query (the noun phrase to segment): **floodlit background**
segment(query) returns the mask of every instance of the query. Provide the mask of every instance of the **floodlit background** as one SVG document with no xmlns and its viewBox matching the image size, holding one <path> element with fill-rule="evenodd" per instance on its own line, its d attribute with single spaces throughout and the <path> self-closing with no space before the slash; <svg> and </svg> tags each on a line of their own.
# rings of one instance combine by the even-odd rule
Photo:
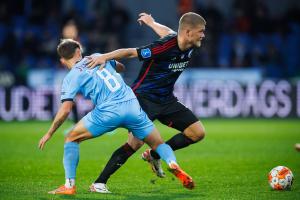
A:
<svg viewBox="0 0 300 200">
<path fill-rule="evenodd" d="M 192 11 L 199 13 L 207 20 L 206 37 L 202 47 L 195 53 L 189 67 L 178 82 L 175 92 L 178 98 L 188 106 L 200 117 L 281 117 L 300 117 L 300 79 L 300 10 L 300 2 L 296 0 L 281 1 L 277 0 L 252 1 L 240 0 L 177 0 L 157 1 L 122 0 L 95 0 L 83 1 L 69 0 L 65 1 L 13 0 L 3 0 L 0 4 L 0 119 L 7 121 L 27 119 L 50 120 L 57 108 L 61 81 L 67 71 L 60 65 L 56 52 L 56 47 L 60 38 L 73 38 L 80 41 L 84 47 L 84 54 L 88 55 L 95 52 L 103 53 L 123 47 L 138 47 L 149 43 L 159 38 L 147 27 L 138 25 L 137 20 L 139 12 L 149 12 L 159 22 L 177 31 L 178 18 L 185 12 Z M 136 59 L 123 61 L 127 67 L 127 71 L 122 75 L 127 83 L 131 84 L 137 76 L 141 63 Z M 92 107 L 85 103 L 77 109 L 82 116 Z"/>
<path fill-rule="evenodd" d="M 81 42 L 84 47 L 84 54 L 88 55 L 96 52 L 105 53 L 119 48 L 143 46 L 159 38 L 149 27 L 138 25 L 137 20 L 139 12 L 151 13 L 156 21 L 177 31 L 180 16 L 189 11 L 197 12 L 205 18 L 207 22 L 204 43 L 195 53 L 188 67 L 177 81 L 174 94 L 200 118 L 207 130 L 207 136 L 203 141 L 183 150 L 176 152 L 178 159 L 199 185 L 195 191 L 185 191 L 170 179 L 153 181 L 153 176 L 139 158 L 140 151 L 116 174 L 112 178 L 108 185 L 115 194 L 107 199 L 169 199 L 300 199 L 300 153 L 293 148 L 295 144 L 300 142 L 300 1 L 296 0 L 119 0 L 47 0 L 1 0 L 0 5 L 0 177 L 0 199 L 49 199 L 45 192 L 63 182 L 63 171 L 61 161 L 63 149 L 63 133 L 72 123 L 70 119 L 57 133 L 56 139 L 48 144 L 49 149 L 42 152 L 37 151 L 37 142 L 46 131 L 60 104 L 60 84 L 67 72 L 59 62 L 55 49 L 61 38 L 72 38 Z M 100 197 L 86 192 L 88 186 L 98 174 L 114 150 L 126 141 L 126 130 L 117 130 L 123 134 L 112 134 L 96 140 L 87 142 L 82 145 L 82 160 L 78 170 L 81 177 L 79 187 L 80 199 Z M 266 175 L 276 165 L 285 165 L 291 168 L 296 178 L 292 191 L 279 193 L 269 190 Z M 126 70 L 122 75 L 127 83 L 131 84 L 136 78 L 142 63 L 135 59 L 121 61 L 126 65 Z M 91 109 L 93 105 L 79 95 L 76 103 L 79 119 Z M 169 139 L 176 131 L 156 123 L 165 140 Z M 127 184 L 133 180 L 137 184 Z M 75 118 L 73 113 L 69 119 Z"/>
</svg>

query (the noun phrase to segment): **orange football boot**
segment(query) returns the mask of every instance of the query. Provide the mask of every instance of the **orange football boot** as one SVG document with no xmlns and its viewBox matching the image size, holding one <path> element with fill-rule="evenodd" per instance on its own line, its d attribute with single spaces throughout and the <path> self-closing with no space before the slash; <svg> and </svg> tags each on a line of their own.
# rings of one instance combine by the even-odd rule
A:
<svg viewBox="0 0 300 200">
<path fill-rule="evenodd" d="M 74 185 L 72 188 L 68 188 L 64 186 L 66 185 L 63 185 L 58 188 L 52 191 L 47 192 L 50 194 L 57 194 L 68 195 L 72 195 L 76 194 L 76 188 Z"/>
<path fill-rule="evenodd" d="M 194 189 L 195 185 L 194 181 L 193 181 L 191 176 L 190 176 L 179 167 L 178 164 L 174 163 L 170 163 L 169 165 L 169 169 L 168 170 L 178 178 L 182 183 L 184 187 L 191 190 L 192 189 Z"/>
</svg>

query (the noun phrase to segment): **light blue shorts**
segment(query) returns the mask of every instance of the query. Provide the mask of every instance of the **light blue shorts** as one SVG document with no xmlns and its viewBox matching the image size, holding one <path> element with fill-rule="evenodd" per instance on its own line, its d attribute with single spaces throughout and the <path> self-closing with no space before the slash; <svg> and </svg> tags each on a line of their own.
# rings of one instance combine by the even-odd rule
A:
<svg viewBox="0 0 300 200">
<path fill-rule="evenodd" d="M 93 136 L 93 137 L 97 137 L 107 132 L 109 132 L 119 127 L 125 128 L 132 132 L 134 136 L 141 140 L 142 140 L 146 137 L 153 131 L 154 127 L 153 123 L 147 116 L 140 106 L 137 99 L 131 99 L 131 100 L 123 102 L 110 105 L 101 106 L 97 106 L 83 118 L 84 125 L 87 129 Z"/>
</svg>

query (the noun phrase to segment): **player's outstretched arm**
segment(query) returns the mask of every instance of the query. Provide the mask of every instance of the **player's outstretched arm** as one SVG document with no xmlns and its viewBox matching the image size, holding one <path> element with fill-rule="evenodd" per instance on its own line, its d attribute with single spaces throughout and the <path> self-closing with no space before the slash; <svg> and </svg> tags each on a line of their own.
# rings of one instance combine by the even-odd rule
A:
<svg viewBox="0 0 300 200">
<path fill-rule="evenodd" d="M 164 36 L 171 34 L 176 32 L 174 31 L 168 27 L 164 25 L 157 23 L 151 15 L 151 14 L 144 13 L 140 13 L 137 21 L 138 21 L 140 25 L 145 24 L 151 28 L 161 37 L 166 37 Z"/>
<path fill-rule="evenodd" d="M 96 56 L 87 56 L 88 61 L 87 62 L 87 66 L 91 68 L 93 68 L 98 65 L 104 65 L 106 61 L 111 60 L 113 59 L 118 60 L 125 58 L 133 58 L 138 56 L 136 48 L 128 48 L 124 49 L 120 49 L 107 53 Z"/>
<path fill-rule="evenodd" d="M 73 105 L 73 101 L 66 101 L 64 102 L 63 102 L 59 109 L 51 126 L 47 133 L 40 139 L 38 147 L 41 149 L 43 149 L 47 141 L 50 140 L 50 139 L 55 132 L 61 125 L 65 121 L 69 114 L 72 110 Z"/>
</svg>

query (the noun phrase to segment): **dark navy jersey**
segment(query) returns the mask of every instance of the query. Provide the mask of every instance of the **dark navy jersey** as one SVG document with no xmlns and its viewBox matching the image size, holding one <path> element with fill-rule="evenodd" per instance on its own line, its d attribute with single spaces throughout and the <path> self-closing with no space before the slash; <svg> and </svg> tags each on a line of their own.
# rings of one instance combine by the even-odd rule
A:
<svg viewBox="0 0 300 200">
<path fill-rule="evenodd" d="M 173 94 L 174 85 L 179 76 L 182 72 L 187 66 L 191 58 L 194 49 L 192 48 L 182 51 L 178 48 L 177 34 L 171 34 L 154 42 L 148 45 L 141 47 L 137 48 L 137 51 L 139 60 L 144 61 L 143 65 L 137 78 L 133 83 L 132 88 L 136 95 L 144 97 L 154 102 L 161 103 L 167 103 L 176 100 L 175 96 Z"/>
</svg>

